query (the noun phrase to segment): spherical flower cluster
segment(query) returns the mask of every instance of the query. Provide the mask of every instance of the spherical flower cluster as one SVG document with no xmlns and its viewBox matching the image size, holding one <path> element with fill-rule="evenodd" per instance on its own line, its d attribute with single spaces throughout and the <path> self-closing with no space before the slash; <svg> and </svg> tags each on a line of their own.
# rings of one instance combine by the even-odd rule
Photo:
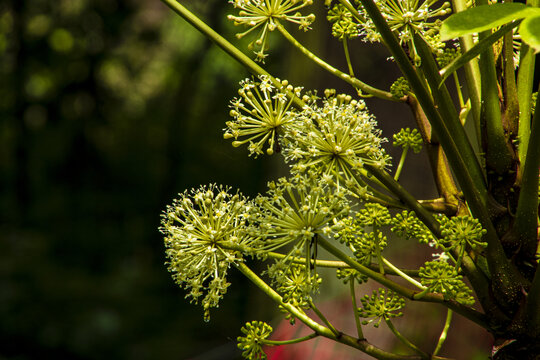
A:
<svg viewBox="0 0 540 360">
<path fill-rule="evenodd" d="M 420 134 L 416 128 L 412 130 L 409 128 L 402 128 L 398 133 L 393 135 L 393 140 L 394 138 L 393 145 L 396 146 L 401 146 L 404 150 L 411 148 L 415 153 L 419 153 L 421 151 L 423 143 L 422 138 Z"/>
<path fill-rule="evenodd" d="M 281 178 L 276 182 L 268 182 L 269 189 L 266 196 L 259 196 L 256 200 L 258 207 L 259 218 L 257 219 L 264 243 L 263 248 L 269 251 L 275 250 L 289 244 L 293 246 L 289 252 L 295 256 L 303 256 L 307 254 L 306 258 L 310 258 L 315 247 L 314 238 L 317 234 L 329 235 L 332 231 L 331 226 L 341 218 L 348 214 L 350 207 L 344 192 L 338 188 L 321 183 L 316 173 L 308 171 L 304 173 L 294 175 L 291 179 Z"/>
<path fill-rule="evenodd" d="M 234 7 L 240 10 L 237 16 L 229 15 L 228 19 L 234 21 L 234 25 L 244 25 L 250 27 L 247 31 L 235 35 L 240 38 L 255 30 L 260 28 L 258 38 L 249 45 L 250 49 L 253 49 L 256 55 L 256 60 L 263 62 L 266 56 L 265 52 L 268 48 L 267 39 L 268 33 L 275 30 L 280 20 L 291 22 L 299 25 L 300 29 L 307 31 L 315 19 L 315 15 L 311 14 L 305 16 L 300 13 L 299 10 L 313 3 L 313 0 L 230 0 Z"/>
<path fill-rule="evenodd" d="M 360 225 L 365 227 L 369 227 L 380 228 L 391 223 L 391 217 L 389 212 L 387 208 L 377 203 L 369 203 L 364 205 L 364 208 L 359 211 L 357 215 L 357 220 Z"/>
<path fill-rule="evenodd" d="M 336 4 L 331 8 L 329 9 L 327 17 L 328 21 L 332 24 L 332 35 L 340 40 L 358 37 L 360 33 L 359 25 L 355 21 L 352 14 L 341 4 Z"/>
<path fill-rule="evenodd" d="M 236 98 L 231 101 L 231 108 L 230 115 L 235 119 L 226 123 L 227 127 L 224 134 L 225 139 L 234 138 L 233 146 L 239 146 L 248 142 L 250 154 L 257 156 L 263 153 L 264 145 L 269 144 L 265 152 L 270 155 L 274 153 L 274 149 L 279 147 L 277 136 L 288 128 L 294 125 L 295 115 L 291 108 L 292 99 L 287 98 L 286 91 L 293 92 L 299 97 L 301 88 L 294 88 L 285 80 L 281 82 L 281 86 L 277 89 L 267 75 L 260 75 L 258 82 L 248 79 L 241 82 L 242 87 L 238 92 L 241 98 Z M 246 138 L 241 140 L 238 138 Z"/>
<path fill-rule="evenodd" d="M 277 290 L 282 296 L 284 302 L 290 303 L 298 307 L 303 308 L 307 307 L 307 300 L 311 298 L 311 294 L 318 291 L 318 287 L 322 280 L 317 274 L 311 275 L 309 270 L 310 269 L 303 265 L 294 264 L 294 265 L 289 266 L 285 272 L 281 272 L 280 276 L 275 276 L 274 281 L 277 285 Z"/>
<path fill-rule="evenodd" d="M 474 305 L 474 299 L 471 294 L 473 293 L 462 280 L 462 276 L 458 274 L 455 268 L 444 261 L 432 261 L 430 262 L 426 262 L 424 267 L 421 267 L 419 272 L 421 284 L 428 288 L 430 292 L 434 292 L 441 293 L 445 299 L 453 299 L 465 305 Z"/>
<path fill-rule="evenodd" d="M 252 240 L 248 234 L 246 222 L 250 215 L 250 206 L 245 197 L 240 194 L 229 194 L 229 188 L 211 185 L 185 192 L 169 206 L 163 215 L 161 231 L 165 236 L 165 243 L 168 268 L 176 282 L 182 287 L 190 291 L 186 297 L 191 297 L 193 302 L 197 303 L 201 300 L 204 310 L 204 319 L 209 321 L 209 309 L 218 306 L 218 302 L 226 292 L 229 284 L 226 279 L 227 272 L 231 263 L 242 261 L 243 255 L 237 250 L 231 249 L 249 245 Z"/>
<path fill-rule="evenodd" d="M 391 230 L 398 236 L 408 240 L 413 239 L 425 244 L 433 243 L 435 240 L 434 236 L 424 223 L 421 222 L 413 211 L 407 211 L 405 210 L 400 213 L 396 214 L 392 221 L 392 226 Z"/>
<path fill-rule="evenodd" d="M 361 299 L 362 307 L 358 308 L 359 316 L 363 318 L 371 318 L 368 320 L 361 321 L 365 325 L 372 323 L 377 328 L 380 324 L 381 320 L 389 320 L 390 318 L 402 316 L 403 314 L 400 310 L 404 307 L 405 303 L 404 299 L 392 291 L 387 291 L 384 289 L 374 290 L 371 296 L 366 295 Z"/>
<path fill-rule="evenodd" d="M 382 168 L 388 165 L 389 157 L 380 146 L 386 140 L 381 137 L 381 131 L 376 128 L 376 122 L 374 118 L 367 110 L 363 101 L 352 100 L 350 96 L 340 95 L 324 99 L 322 108 L 315 103 L 309 105 L 298 115 L 297 120 L 302 126 L 287 133 L 284 142 L 284 154 L 287 162 L 293 162 L 293 172 L 300 172 L 306 169 L 317 168 L 320 174 L 332 176 L 339 185 L 343 183 L 349 187 L 363 187 L 357 180 L 360 169 L 366 164 Z"/>
<path fill-rule="evenodd" d="M 457 216 L 445 221 L 441 225 L 441 233 L 443 236 L 443 243 L 447 249 L 451 249 L 457 246 L 464 246 L 468 244 L 472 249 L 478 250 L 486 247 L 487 243 L 481 240 L 483 236 L 488 231 L 484 230 L 478 220 L 469 216 Z"/>
<path fill-rule="evenodd" d="M 403 77 L 399 77 L 391 86 L 390 91 L 391 93 L 394 97 L 399 99 L 411 92 L 410 86 L 407 80 Z"/>
<path fill-rule="evenodd" d="M 238 348 L 242 350 L 242 358 L 250 360 L 259 360 L 266 359 L 267 357 L 263 350 L 264 342 L 271 334 L 273 330 L 271 326 L 261 321 L 252 321 L 251 323 L 247 323 L 240 329 L 244 335 L 237 338 L 238 344 Z"/>
</svg>

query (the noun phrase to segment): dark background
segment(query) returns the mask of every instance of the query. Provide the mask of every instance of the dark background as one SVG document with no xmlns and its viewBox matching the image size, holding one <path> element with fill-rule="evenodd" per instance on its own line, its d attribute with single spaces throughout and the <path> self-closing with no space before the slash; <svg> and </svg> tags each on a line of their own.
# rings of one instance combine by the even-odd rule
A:
<svg viewBox="0 0 540 360">
<path fill-rule="evenodd" d="M 233 271 L 231 288 L 209 324 L 202 321 L 202 309 L 183 300 L 185 293 L 174 284 L 164 265 L 162 238 L 158 231 L 161 213 L 179 191 L 213 182 L 231 185 L 251 197 L 264 190 L 266 181 L 285 173 L 278 157 L 249 159 L 245 148 L 235 149 L 221 137 L 230 99 L 236 95 L 238 81 L 249 75 L 246 71 L 157 0 L 148 1 L 124 0 L 5 0 L 0 3 L 0 359 L 230 359 L 239 357 L 234 340 L 245 321 L 274 318 L 269 301 Z M 277 34 L 270 34 L 271 50 L 266 66 L 272 74 L 312 90 L 340 85 L 283 42 Z M 367 83 L 387 89 L 397 77 L 395 65 L 385 60 L 389 55 L 378 46 L 362 46 L 352 54 L 358 72 Z M 233 10 L 224 0 L 188 1 L 186 5 L 232 42 L 236 29 L 224 16 Z M 319 12 L 314 28 L 318 36 L 308 38 L 298 32 L 299 39 L 342 69 L 346 68 L 339 44 L 328 38 L 325 16 Z M 367 101 L 389 139 L 398 128 L 413 125 L 405 106 L 374 100 Z M 425 174 L 426 157 L 418 156 L 403 176 L 403 181 L 417 196 L 433 197 L 432 182 Z M 387 144 L 393 158 L 400 156 Z"/>
</svg>

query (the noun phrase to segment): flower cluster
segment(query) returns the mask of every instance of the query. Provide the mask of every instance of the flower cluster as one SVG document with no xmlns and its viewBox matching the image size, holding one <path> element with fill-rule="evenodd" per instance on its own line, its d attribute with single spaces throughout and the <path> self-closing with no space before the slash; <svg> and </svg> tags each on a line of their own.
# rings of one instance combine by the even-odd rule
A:
<svg viewBox="0 0 540 360">
<path fill-rule="evenodd" d="M 448 15 L 451 11 L 449 2 L 445 2 L 436 9 L 430 8 L 440 2 L 436 0 L 412 1 L 388 0 L 379 0 L 377 5 L 383 16 L 386 20 L 392 31 L 394 31 L 401 44 L 409 47 L 411 51 L 411 59 L 419 60 L 412 41 L 414 33 L 420 33 L 434 49 L 439 49 L 442 45 L 437 35 L 441 24 L 441 20 L 433 20 L 433 18 L 440 17 Z M 368 42 L 377 42 L 381 41 L 381 36 L 364 8 L 360 5 L 358 9 L 360 13 L 365 20 L 361 22 L 361 34 Z"/>
<path fill-rule="evenodd" d="M 373 226 L 374 222 L 367 223 L 367 214 L 360 215 L 358 212 L 354 218 L 350 216 L 341 220 L 335 227 L 336 231 L 335 238 L 346 245 L 353 253 L 357 261 L 365 265 L 368 265 L 372 263 L 372 259 L 377 258 L 377 252 L 383 250 L 387 244 L 386 236 L 380 231 L 372 232 L 365 232 L 364 230 L 365 226 Z M 388 219 L 385 215 L 386 220 L 381 221 L 381 225 L 386 225 L 389 223 Z"/>
<path fill-rule="evenodd" d="M 409 128 L 402 128 L 398 133 L 393 135 L 393 146 L 400 146 L 404 149 L 411 148 L 415 153 L 419 153 L 421 151 L 423 143 L 422 138 L 420 134 L 416 128 L 412 130 Z"/>
<path fill-rule="evenodd" d="M 328 10 L 327 20 L 332 24 L 332 35 L 340 40 L 358 37 L 360 33 L 359 24 L 355 22 L 353 16 L 341 3 L 336 4 Z"/>
<path fill-rule="evenodd" d="M 377 203 L 369 203 L 364 205 L 364 208 L 360 210 L 357 214 L 357 220 L 360 226 L 368 227 L 380 228 L 391 223 L 391 217 L 389 212 L 387 208 Z"/>
<path fill-rule="evenodd" d="M 336 271 L 336 277 L 341 280 L 342 280 L 344 284 L 350 283 L 352 281 L 356 282 L 359 284 L 361 284 L 368 281 L 368 277 L 362 274 L 356 270 L 349 268 L 338 268 Z"/>
<path fill-rule="evenodd" d="M 309 255 L 314 249 L 314 237 L 318 234 L 329 235 L 332 231 L 331 226 L 341 218 L 349 214 L 350 206 L 344 191 L 320 181 L 316 173 L 308 171 L 289 178 L 281 178 L 276 182 L 272 181 L 268 183 L 269 189 L 266 196 L 260 196 L 255 199 L 258 209 L 258 221 L 261 234 L 264 240 L 263 248 L 272 251 L 292 243 L 291 255 L 298 256 Z"/>
<path fill-rule="evenodd" d="M 250 206 L 245 197 L 240 194 L 230 194 L 229 188 L 211 185 L 185 192 L 169 206 L 163 215 L 161 231 L 165 236 L 165 243 L 168 268 L 176 282 L 182 287 L 190 291 L 186 297 L 191 297 L 192 302 L 198 303 L 200 297 L 204 295 L 202 302 L 205 320 L 209 321 L 209 309 L 218 306 L 218 302 L 226 292 L 229 284 L 226 279 L 228 269 L 230 264 L 242 261 L 243 255 L 237 250 L 231 250 L 232 246 L 236 247 L 249 246 L 253 240 L 248 234 L 247 220 L 249 216 Z"/>
<path fill-rule="evenodd" d="M 448 47 L 450 48 L 445 48 L 441 53 L 437 54 L 436 59 L 438 64 L 440 68 L 443 68 L 449 64 L 455 59 L 461 55 L 460 52 L 459 48 L 454 48 Z"/>
<path fill-rule="evenodd" d="M 295 114 L 290 110 L 292 99 L 287 98 L 286 92 L 294 92 L 298 97 L 302 88 L 294 88 L 285 80 L 280 82 L 282 86 L 276 87 L 267 75 L 260 75 L 258 82 L 248 79 L 241 82 L 242 87 L 238 92 L 240 98 L 236 98 L 231 101 L 231 108 L 230 115 L 235 119 L 226 123 L 227 127 L 224 134 L 225 139 L 234 138 L 233 147 L 248 143 L 249 154 L 257 156 L 263 153 L 264 145 L 269 144 L 265 152 L 270 155 L 274 153 L 274 149 L 279 149 L 279 141 L 277 137 L 279 133 L 283 133 L 287 128 L 294 126 Z"/>
<path fill-rule="evenodd" d="M 267 357 L 263 350 L 264 342 L 271 334 L 273 330 L 271 326 L 264 322 L 260 321 L 252 321 L 251 323 L 247 323 L 241 328 L 241 332 L 245 335 L 237 337 L 238 344 L 238 348 L 242 350 L 242 358 L 249 360 L 259 360 L 266 359 Z"/>
<path fill-rule="evenodd" d="M 400 77 L 391 85 L 390 90 L 391 94 L 396 98 L 401 98 L 408 94 L 411 91 L 410 86 L 407 80 L 403 77 Z"/>
<path fill-rule="evenodd" d="M 396 214 L 392 221 L 392 226 L 391 230 L 398 236 L 408 240 L 411 239 L 415 239 L 421 243 L 428 244 L 434 242 L 435 238 L 431 232 L 424 223 L 421 222 L 413 211 L 407 211 L 405 210 L 400 213 Z"/>
<path fill-rule="evenodd" d="M 263 62 L 267 55 L 265 52 L 268 48 L 267 39 L 269 32 L 274 31 L 281 20 L 298 24 L 300 29 L 307 31 L 315 19 L 315 15 L 311 14 L 305 16 L 300 13 L 299 10 L 313 3 L 313 0 L 230 0 L 234 7 L 239 10 L 238 16 L 230 15 L 227 17 L 233 21 L 235 25 L 244 25 L 250 28 L 246 31 L 235 35 L 240 38 L 257 29 L 260 29 L 257 39 L 250 43 L 249 48 L 255 51 L 257 61 Z"/>
<path fill-rule="evenodd" d="M 473 305 L 475 301 L 471 294 L 473 293 L 462 280 L 462 276 L 458 274 L 455 268 L 444 261 L 433 261 L 429 262 L 426 262 L 424 267 L 421 267 L 419 272 L 421 284 L 428 288 L 430 292 L 435 292 L 440 293 L 447 299 L 453 299 L 465 305 Z"/>
<path fill-rule="evenodd" d="M 464 246 L 467 244 L 473 249 L 478 250 L 486 247 L 487 243 L 481 240 L 487 231 L 483 228 L 478 220 L 469 216 L 456 216 L 441 223 L 441 233 L 444 237 L 442 241 L 447 250 L 454 248 L 457 246 Z"/>
<path fill-rule="evenodd" d="M 362 307 L 358 308 L 359 316 L 363 318 L 372 318 L 361 322 L 365 325 L 372 323 L 377 328 L 380 324 L 381 320 L 388 320 L 391 318 L 402 316 L 403 314 L 400 310 L 405 306 L 405 300 L 395 293 L 391 291 L 387 291 L 384 289 L 374 290 L 371 296 L 366 295 L 360 299 Z"/>
<path fill-rule="evenodd" d="M 309 305 L 308 300 L 311 299 L 311 294 L 317 292 L 322 279 L 317 274 L 311 275 L 305 265 L 294 264 L 294 265 L 289 266 L 285 272 L 274 273 L 273 280 L 276 284 L 276 289 L 282 296 L 284 302 L 290 303 L 295 306 L 301 308 L 307 308 Z"/>
<path fill-rule="evenodd" d="M 388 165 L 389 157 L 380 146 L 386 140 L 380 136 L 381 132 L 376 127 L 375 118 L 366 109 L 365 102 L 353 100 L 349 95 L 338 95 L 324 98 L 322 108 L 315 103 L 306 106 L 296 119 L 303 125 L 287 133 L 284 139 L 284 154 L 287 162 L 293 162 L 293 172 L 301 172 L 307 169 L 317 169 L 322 176 L 329 176 L 335 179 L 338 185 L 346 185 L 350 188 L 355 187 L 362 187 L 357 180 L 359 170 L 366 164 L 382 168 Z"/>
</svg>

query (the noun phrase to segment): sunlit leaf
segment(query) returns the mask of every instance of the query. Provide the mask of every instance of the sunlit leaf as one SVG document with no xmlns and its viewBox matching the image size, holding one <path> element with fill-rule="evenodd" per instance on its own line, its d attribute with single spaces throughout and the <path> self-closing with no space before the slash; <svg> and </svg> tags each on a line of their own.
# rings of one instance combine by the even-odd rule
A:
<svg viewBox="0 0 540 360">
<path fill-rule="evenodd" d="M 483 39 L 477 43 L 469 50 L 465 53 L 455 59 L 450 63 L 439 71 L 442 78 L 441 84 L 454 72 L 462 66 L 473 59 L 492 46 L 493 42 L 494 43 L 503 36 L 509 31 L 516 27 L 520 24 L 521 20 L 520 20 L 513 23 L 507 24 L 502 27 L 498 30 L 489 36 Z"/>
<path fill-rule="evenodd" d="M 444 41 L 468 34 L 481 32 L 487 30 L 503 25 L 514 20 L 521 19 L 537 10 L 520 3 L 499 3 L 491 5 L 484 5 L 472 8 L 462 12 L 457 13 L 451 16 L 443 22 L 440 33 L 442 41 Z"/>
<path fill-rule="evenodd" d="M 520 27 L 520 33 L 523 41 L 527 43 L 530 47 L 534 49 L 536 53 L 540 52 L 540 10 L 539 14 L 535 16 L 530 16 L 525 19 L 522 23 Z"/>
</svg>

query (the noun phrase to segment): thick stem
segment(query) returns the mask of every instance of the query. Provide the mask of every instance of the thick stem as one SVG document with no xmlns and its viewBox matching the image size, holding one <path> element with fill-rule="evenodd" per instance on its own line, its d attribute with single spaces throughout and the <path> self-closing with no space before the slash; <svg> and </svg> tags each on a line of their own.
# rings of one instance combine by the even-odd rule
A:
<svg viewBox="0 0 540 360">
<path fill-rule="evenodd" d="M 533 119 L 529 144 L 525 163 L 523 167 L 523 171 L 522 186 L 520 192 L 513 231 L 518 237 L 520 242 L 521 252 L 529 259 L 533 259 L 538 245 L 538 192 L 539 178 L 540 156 L 540 95 L 536 103 L 536 109 Z"/>
</svg>

